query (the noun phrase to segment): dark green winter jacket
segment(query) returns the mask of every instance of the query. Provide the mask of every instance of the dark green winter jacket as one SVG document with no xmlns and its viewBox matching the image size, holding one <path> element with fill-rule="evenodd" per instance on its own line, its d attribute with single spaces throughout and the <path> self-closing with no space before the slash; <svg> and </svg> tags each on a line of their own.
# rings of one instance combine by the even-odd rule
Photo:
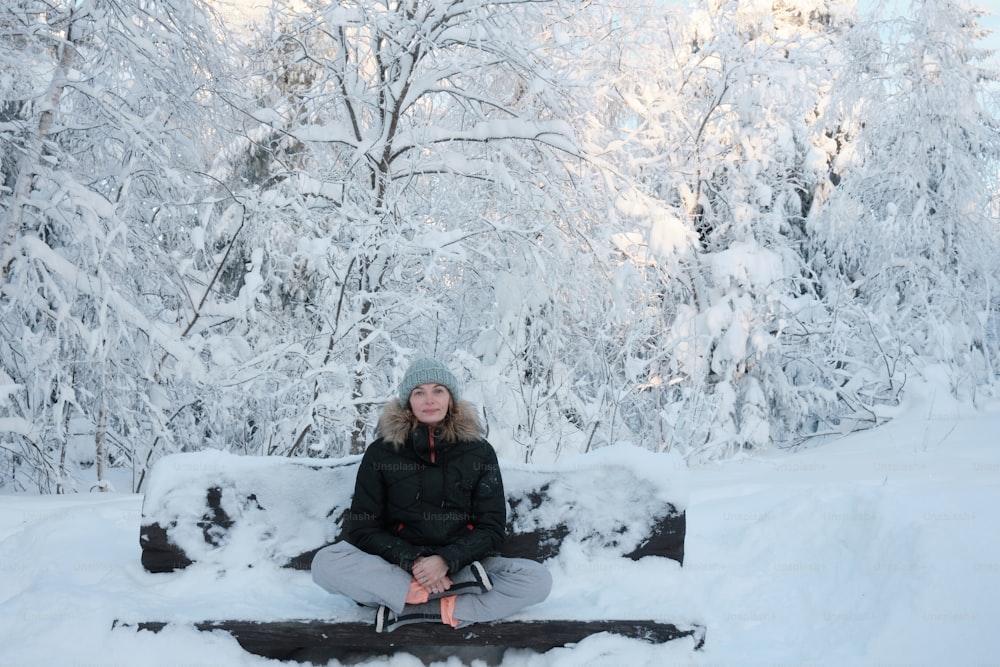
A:
<svg viewBox="0 0 1000 667">
<path fill-rule="evenodd" d="M 506 523 L 506 500 L 496 455 L 491 445 L 484 439 L 474 407 L 464 400 L 457 404 L 453 421 L 447 430 L 438 429 L 433 438 L 426 427 L 421 425 L 411 432 L 408 412 L 394 399 L 384 409 L 377 428 L 378 439 L 369 445 L 359 467 L 347 528 L 347 540 L 362 550 L 382 557 L 408 571 L 417 557 L 435 554 L 443 557 L 452 573 L 473 562 L 494 553 L 504 539 Z"/>
</svg>

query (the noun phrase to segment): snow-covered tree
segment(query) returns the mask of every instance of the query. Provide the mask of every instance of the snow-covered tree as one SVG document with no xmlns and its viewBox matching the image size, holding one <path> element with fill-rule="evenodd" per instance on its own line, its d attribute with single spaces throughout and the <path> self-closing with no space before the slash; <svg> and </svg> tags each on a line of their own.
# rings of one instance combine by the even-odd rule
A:
<svg viewBox="0 0 1000 667">
<path fill-rule="evenodd" d="M 983 327 L 994 311 L 999 248 L 995 217 L 989 212 L 1000 143 L 996 116 L 986 98 L 999 73 L 985 65 L 987 54 L 976 43 L 982 35 L 976 23 L 981 13 L 964 2 L 915 1 L 908 14 L 860 24 L 850 36 L 851 65 L 838 82 L 838 98 L 830 119 L 839 129 L 843 145 L 832 166 L 838 185 L 830 189 L 809 224 L 817 269 L 822 274 L 825 299 L 840 306 L 838 318 L 853 334 L 850 346 L 841 338 L 830 358 L 853 368 L 850 382 L 867 394 L 878 389 L 898 391 L 912 358 L 944 362 L 952 366 L 957 390 L 968 391 L 994 380 L 997 369 L 996 341 L 990 342 Z"/>
<path fill-rule="evenodd" d="M 436 354 L 465 377 L 468 397 L 481 404 L 491 440 L 506 457 L 540 461 L 622 440 L 706 459 L 876 422 L 878 403 L 896 398 L 912 360 L 945 361 L 955 372 L 956 390 L 977 390 L 995 379 L 997 247 L 997 115 L 995 73 L 982 66 L 975 10 L 957 2 L 914 2 L 904 18 L 859 17 L 851 0 L 569 3 L 562 0 L 277 2 L 253 24 L 218 25 L 197 1 L 36 3 L 28 0 L 0 8 L 0 387 L 0 484 L 64 491 L 87 478 L 108 489 L 106 465 L 130 466 L 138 489 L 151 462 L 167 452 L 216 446 L 249 454 L 338 455 L 359 451 L 371 437 L 377 412 L 415 355 Z"/>
<path fill-rule="evenodd" d="M 67 471 L 78 466 L 96 468 L 96 485 L 107 489 L 106 464 L 136 465 L 134 445 L 153 439 L 171 416 L 163 412 L 163 379 L 173 364 L 197 372 L 197 352 L 182 343 L 173 314 L 179 295 L 173 288 L 171 258 L 162 251 L 156 231 L 165 207 L 186 199 L 192 181 L 185 176 L 207 134 L 200 103 L 207 72 L 202 67 L 214 36 L 201 7 L 192 2 L 83 2 L 68 3 L 9 2 L 0 9 L 0 51 L 4 66 L 4 115 L 0 128 L 4 170 L 0 225 L 0 325 L 4 329 L 0 351 L 4 413 L 2 438 L 6 478 L 19 487 L 30 482 L 45 490 L 67 490 L 75 484 Z"/>
<path fill-rule="evenodd" d="M 834 411 L 822 370 L 804 373 L 809 349 L 807 320 L 822 312 L 803 249 L 805 219 L 811 211 L 816 183 L 824 177 L 824 157 L 815 126 L 838 64 L 837 38 L 853 19 L 845 3 L 707 3 L 666 13 L 665 22 L 655 7 L 629 17 L 637 23 L 620 43 L 620 74 L 610 90 L 619 98 L 615 135 L 605 132 L 604 144 L 615 147 L 619 179 L 619 208 L 639 226 L 623 229 L 618 238 L 628 263 L 619 271 L 636 290 L 622 300 L 628 306 L 620 321 L 630 360 L 625 374 L 634 384 L 639 431 L 657 448 L 678 446 L 691 456 L 707 457 L 788 440 L 818 429 L 817 421 Z"/>
<path fill-rule="evenodd" d="M 563 268 L 564 238 L 582 246 L 579 234 L 564 221 L 572 174 L 564 161 L 577 153 L 570 127 L 560 119 L 554 80 L 539 42 L 548 4 L 511 0 L 504 2 L 418 2 L 318 4 L 274 14 L 270 33 L 248 59 L 247 96 L 231 90 L 226 98 L 249 119 L 243 137 L 225 151 L 214 173 L 248 205 L 247 227 L 239 256 L 260 280 L 251 285 L 239 271 L 233 289 L 249 292 L 239 335 L 281 344 L 251 359 L 239 389 L 255 397 L 267 377 L 279 382 L 282 404 L 267 409 L 266 452 L 334 454 L 360 450 L 372 433 L 372 406 L 382 404 L 398 381 L 409 358 L 422 353 L 446 355 L 474 344 L 496 360 L 503 356 L 486 341 L 509 347 L 515 358 L 503 362 L 518 394 L 529 378 L 550 377 L 551 363 L 536 358 L 555 316 Z M 495 309 L 511 290 L 531 284 L 538 304 L 526 302 L 518 315 Z"/>
</svg>

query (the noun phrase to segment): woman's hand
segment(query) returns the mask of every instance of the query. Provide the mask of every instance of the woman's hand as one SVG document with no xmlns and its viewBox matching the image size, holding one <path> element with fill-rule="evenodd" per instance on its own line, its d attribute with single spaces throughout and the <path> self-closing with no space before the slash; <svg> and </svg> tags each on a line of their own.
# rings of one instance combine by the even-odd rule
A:
<svg viewBox="0 0 1000 667">
<path fill-rule="evenodd" d="M 433 594 L 444 592 L 451 588 L 452 582 L 447 575 L 448 566 L 442 557 L 434 555 L 419 558 L 415 561 L 411 571 L 414 578 L 419 584 Z"/>
</svg>

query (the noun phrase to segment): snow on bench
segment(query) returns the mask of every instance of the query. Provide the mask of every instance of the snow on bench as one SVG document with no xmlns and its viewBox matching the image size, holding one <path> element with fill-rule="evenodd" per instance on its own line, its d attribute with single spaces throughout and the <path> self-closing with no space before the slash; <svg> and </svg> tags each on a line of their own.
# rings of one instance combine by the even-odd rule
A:
<svg viewBox="0 0 1000 667">
<path fill-rule="evenodd" d="M 285 568 L 309 569 L 314 552 L 337 539 L 350 505 L 360 455 L 341 459 L 304 459 L 241 456 L 215 451 L 166 456 L 154 466 L 144 499 L 140 538 L 142 564 L 148 571 L 160 573 L 203 564 L 218 569 L 247 568 L 266 559 Z M 611 555 L 633 560 L 649 557 L 665 557 L 684 563 L 685 511 L 680 497 L 665 498 L 666 481 L 649 479 L 634 463 L 608 464 L 605 456 L 591 463 L 585 454 L 570 464 L 543 466 L 504 463 L 502 471 L 508 503 L 508 537 L 500 554 L 544 561 L 557 555 L 565 543 L 604 557 Z M 316 650 L 331 658 L 358 651 L 393 652 L 402 646 L 497 647 L 543 650 L 580 641 L 591 634 L 607 632 L 658 643 L 689 636 L 697 649 L 704 643 L 705 628 L 696 624 L 680 625 L 644 620 L 574 620 L 502 621 L 459 629 L 424 624 L 400 628 L 392 633 L 377 634 L 369 624 L 323 620 L 257 621 L 210 619 L 195 625 L 202 630 L 228 630 L 247 651 L 272 658 L 316 657 Z M 157 631 L 167 624 L 153 620 L 126 626 Z"/>
</svg>

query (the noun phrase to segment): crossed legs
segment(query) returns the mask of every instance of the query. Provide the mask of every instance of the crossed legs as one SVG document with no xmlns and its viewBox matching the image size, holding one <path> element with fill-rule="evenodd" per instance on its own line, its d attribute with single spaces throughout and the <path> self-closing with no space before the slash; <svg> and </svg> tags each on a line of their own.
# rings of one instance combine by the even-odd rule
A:
<svg viewBox="0 0 1000 667">
<path fill-rule="evenodd" d="M 312 563 L 313 581 L 329 592 L 344 595 L 364 605 L 376 607 L 384 605 L 397 614 L 403 614 L 408 602 L 408 595 L 412 601 L 411 574 L 378 556 L 366 553 L 346 542 L 339 542 L 317 551 Z M 475 586 L 455 585 L 445 596 L 454 596 L 452 612 L 455 622 L 461 625 L 491 621 L 506 617 L 528 606 L 542 601 L 549 595 L 552 582 L 550 573 L 539 563 L 526 559 L 495 557 L 489 557 L 480 561 L 492 585 L 488 590 Z M 449 576 L 455 582 L 468 582 L 475 578 L 473 572 L 466 568 Z"/>
</svg>

